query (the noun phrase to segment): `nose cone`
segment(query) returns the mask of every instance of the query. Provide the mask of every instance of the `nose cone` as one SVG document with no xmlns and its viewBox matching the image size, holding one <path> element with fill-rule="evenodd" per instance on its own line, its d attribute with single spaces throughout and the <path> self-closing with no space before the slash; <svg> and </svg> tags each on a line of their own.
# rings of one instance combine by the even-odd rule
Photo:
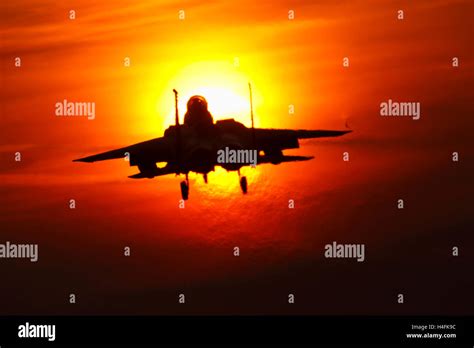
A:
<svg viewBox="0 0 474 348">
<path fill-rule="evenodd" d="M 208 106 L 205 98 L 197 95 L 190 98 L 187 104 L 187 107 L 188 111 L 207 111 Z"/>
</svg>

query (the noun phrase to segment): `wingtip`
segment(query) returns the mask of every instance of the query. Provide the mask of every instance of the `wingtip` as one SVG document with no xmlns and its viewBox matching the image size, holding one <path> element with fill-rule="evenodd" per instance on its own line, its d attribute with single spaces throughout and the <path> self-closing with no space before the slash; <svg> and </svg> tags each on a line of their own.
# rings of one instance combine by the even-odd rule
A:
<svg viewBox="0 0 474 348">
<path fill-rule="evenodd" d="M 88 158 L 81 158 L 79 159 L 74 159 L 73 162 L 94 162 L 86 159 Z"/>
</svg>

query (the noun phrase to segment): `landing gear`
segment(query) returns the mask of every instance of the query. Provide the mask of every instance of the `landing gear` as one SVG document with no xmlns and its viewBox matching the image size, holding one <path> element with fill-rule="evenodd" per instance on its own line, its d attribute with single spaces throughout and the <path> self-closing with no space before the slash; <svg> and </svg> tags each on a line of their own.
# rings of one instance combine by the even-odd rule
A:
<svg viewBox="0 0 474 348">
<path fill-rule="evenodd" d="M 247 192 L 247 180 L 246 176 L 242 176 L 240 179 L 240 186 L 243 194 L 246 194 Z"/>
<path fill-rule="evenodd" d="M 182 199 L 184 200 L 188 200 L 189 194 L 189 185 L 186 181 L 182 181 L 180 184 L 181 190 Z"/>
<path fill-rule="evenodd" d="M 188 176 L 186 173 L 186 180 L 182 181 L 180 184 L 182 199 L 184 200 L 188 200 L 189 194 L 189 183 Z"/>
<path fill-rule="evenodd" d="M 208 181 L 208 177 L 206 173 L 204 174 L 203 175 L 204 181 L 207 185 Z"/>
</svg>

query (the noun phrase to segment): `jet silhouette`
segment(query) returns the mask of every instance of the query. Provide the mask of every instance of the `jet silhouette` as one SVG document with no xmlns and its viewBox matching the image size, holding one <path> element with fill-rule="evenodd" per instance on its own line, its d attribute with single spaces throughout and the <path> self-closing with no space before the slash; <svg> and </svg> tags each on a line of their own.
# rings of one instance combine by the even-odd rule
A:
<svg viewBox="0 0 474 348">
<path fill-rule="evenodd" d="M 283 154 L 283 150 L 299 148 L 299 139 L 342 136 L 352 131 L 321 130 L 262 129 L 254 127 L 251 87 L 249 83 L 250 97 L 250 107 L 252 124 L 251 129 L 232 119 L 221 120 L 214 123 L 213 118 L 209 111 L 206 99 L 201 96 L 194 96 L 189 99 L 183 125 L 179 123 L 178 102 L 178 93 L 174 89 L 175 99 L 175 125 L 170 127 L 164 132 L 164 136 L 121 148 L 74 160 L 74 162 L 93 162 L 112 159 L 124 158 L 129 160 L 130 166 L 137 166 L 140 172 L 128 177 L 133 179 L 150 178 L 171 174 L 185 174 L 186 179 L 180 183 L 182 199 L 187 200 L 189 196 L 189 186 L 188 173 L 193 172 L 202 174 L 207 185 L 207 174 L 214 170 L 216 166 L 220 166 L 228 171 L 238 171 L 242 193 L 247 193 L 247 178 L 240 175 L 240 169 L 244 166 L 268 163 L 279 164 L 284 162 L 303 161 L 315 158 L 306 156 L 288 156 Z M 255 161 L 249 164 L 248 157 L 246 162 L 236 160 L 236 154 L 244 158 L 249 152 L 255 154 Z M 222 155 L 224 150 L 228 153 L 233 153 L 235 157 L 227 156 L 227 161 L 218 160 L 218 153 Z M 156 167 L 159 162 L 167 163 L 163 168 Z"/>
</svg>

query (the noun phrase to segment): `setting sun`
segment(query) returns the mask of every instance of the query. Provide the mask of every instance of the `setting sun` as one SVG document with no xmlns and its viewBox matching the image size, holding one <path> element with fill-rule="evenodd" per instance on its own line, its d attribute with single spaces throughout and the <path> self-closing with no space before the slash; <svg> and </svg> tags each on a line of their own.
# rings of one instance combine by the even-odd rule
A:
<svg viewBox="0 0 474 348">
<path fill-rule="evenodd" d="M 250 109 L 248 83 L 250 79 L 246 75 L 239 71 L 238 67 L 229 62 L 223 61 L 203 61 L 186 66 L 170 79 L 160 98 L 156 103 L 156 113 L 166 116 L 163 119 L 163 126 L 165 129 L 170 125 L 175 124 L 175 115 L 172 91 L 173 87 L 177 89 L 179 93 L 179 105 L 178 103 L 181 123 L 186 109 L 186 104 L 190 97 L 194 95 L 200 95 L 207 99 L 209 109 L 215 120 L 229 118 L 233 118 L 247 125 L 250 125 Z M 259 93 L 253 92 L 254 108 L 259 106 L 261 99 Z"/>
</svg>

